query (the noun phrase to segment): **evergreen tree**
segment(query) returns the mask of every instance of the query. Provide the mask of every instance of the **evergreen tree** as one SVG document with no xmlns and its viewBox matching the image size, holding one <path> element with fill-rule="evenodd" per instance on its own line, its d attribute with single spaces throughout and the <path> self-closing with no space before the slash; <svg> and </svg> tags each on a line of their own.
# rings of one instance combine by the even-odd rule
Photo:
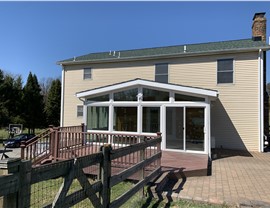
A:
<svg viewBox="0 0 270 208">
<path fill-rule="evenodd" d="M 1 69 L 0 72 L 0 118 L 1 116 L 0 126 L 8 126 L 8 124 L 13 123 L 22 123 L 22 108 L 21 104 L 22 100 L 22 80 L 20 76 L 15 79 L 13 75 L 5 74 Z"/>
<path fill-rule="evenodd" d="M 43 98 L 41 94 L 41 91 L 36 75 L 32 75 L 31 71 L 28 77 L 27 82 L 23 89 L 23 95 L 24 111 L 25 127 L 27 127 L 29 133 L 33 133 L 35 132 L 35 128 L 39 128 L 44 126 L 44 109 Z"/>
<path fill-rule="evenodd" d="M 60 126 L 60 117 L 61 99 L 61 83 L 59 79 L 58 79 L 51 81 L 51 86 L 49 89 L 47 99 L 45 106 L 46 120 L 48 125 Z"/>
<path fill-rule="evenodd" d="M 1 117 L 0 122 L 0 127 L 2 127 L 6 125 L 7 115 L 7 108 L 6 110 L 5 105 L 4 103 L 5 99 L 4 95 L 5 97 L 4 81 L 4 73 L 0 68 L 0 119 Z"/>
</svg>

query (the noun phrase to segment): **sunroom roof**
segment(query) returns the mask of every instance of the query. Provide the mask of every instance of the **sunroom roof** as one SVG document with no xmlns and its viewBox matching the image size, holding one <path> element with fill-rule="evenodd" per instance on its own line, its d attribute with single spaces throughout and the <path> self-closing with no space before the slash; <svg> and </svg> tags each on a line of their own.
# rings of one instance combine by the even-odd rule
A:
<svg viewBox="0 0 270 208">
<path fill-rule="evenodd" d="M 88 90 L 75 93 L 78 98 L 83 98 L 95 95 L 107 93 L 111 91 L 121 90 L 122 89 L 134 87 L 138 87 L 140 86 L 153 88 L 159 90 L 171 90 L 177 92 L 181 92 L 195 95 L 214 97 L 214 98 L 218 97 L 218 91 L 209 89 L 194 87 L 187 86 L 174 84 L 161 83 L 153 81 L 142 79 L 133 79 L 135 80 L 131 80 L 123 82 L 105 86 Z"/>
</svg>

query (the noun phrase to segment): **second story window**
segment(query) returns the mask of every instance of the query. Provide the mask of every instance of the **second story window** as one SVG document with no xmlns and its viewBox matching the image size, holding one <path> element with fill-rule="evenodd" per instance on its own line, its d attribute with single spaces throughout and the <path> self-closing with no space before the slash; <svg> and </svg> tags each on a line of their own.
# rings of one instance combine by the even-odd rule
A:
<svg viewBox="0 0 270 208">
<path fill-rule="evenodd" d="M 158 82 L 164 83 L 168 83 L 168 64 L 156 64 L 155 67 L 155 81 Z"/>
<path fill-rule="evenodd" d="M 217 82 L 218 84 L 233 83 L 234 70 L 233 63 L 233 59 L 221 59 L 217 61 Z"/>
<path fill-rule="evenodd" d="M 93 78 L 92 77 L 92 72 L 91 68 L 85 68 L 83 74 L 83 78 L 84 80 L 89 79 Z"/>
</svg>

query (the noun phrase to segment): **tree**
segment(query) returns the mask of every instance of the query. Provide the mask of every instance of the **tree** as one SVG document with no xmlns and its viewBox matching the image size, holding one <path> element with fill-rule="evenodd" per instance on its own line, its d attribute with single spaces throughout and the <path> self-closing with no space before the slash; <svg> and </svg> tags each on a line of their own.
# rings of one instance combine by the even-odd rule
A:
<svg viewBox="0 0 270 208">
<path fill-rule="evenodd" d="M 43 97 L 44 101 L 45 106 L 47 101 L 49 90 L 51 87 L 52 83 L 54 79 L 50 77 L 48 78 L 42 78 L 39 82 L 41 89 L 41 93 Z"/>
<path fill-rule="evenodd" d="M 32 75 L 31 71 L 28 77 L 27 82 L 23 89 L 23 93 L 24 113 L 25 125 L 28 129 L 28 133 L 33 133 L 35 132 L 35 128 L 40 128 L 44 126 L 44 109 L 43 98 L 41 94 L 41 89 L 38 82 L 36 75 Z"/>
<path fill-rule="evenodd" d="M 8 74 L 4 74 L 4 73 L 1 69 L 0 72 L 0 118 L 1 116 L 0 126 L 6 126 L 10 123 L 22 123 L 22 113 L 21 109 L 22 95 L 22 80 L 20 76 L 19 75 L 16 79 L 13 75 Z"/>
<path fill-rule="evenodd" d="M 61 97 L 61 83 L 59 79 L 58 79 L 51 81 L 51 86 L 49 89 L 47 99 L 45 106 L 46 120 L 49 125 L 59 126 L 60 124 Z"/>
</svg>

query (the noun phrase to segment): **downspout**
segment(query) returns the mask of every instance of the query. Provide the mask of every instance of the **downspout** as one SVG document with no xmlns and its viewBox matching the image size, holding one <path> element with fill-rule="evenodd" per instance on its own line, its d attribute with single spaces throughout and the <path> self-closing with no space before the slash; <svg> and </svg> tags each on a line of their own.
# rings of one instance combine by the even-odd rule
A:
<svg viewBox="0 0 270 208">
<path fill-rule="evenodd" d="M 61 79 L 62 77 L 61 82 L 61 105 L 60 120 L 60 126 L 63 127 L 64 125 L 63 121 L 64 123 L 64 94 L 65 82 L 64 84 L 65 80 L 65 76 L 64 67 L 62 64 L 62 75 Z"/>
<path fill-rule="evenodd" d="M 264 98 L 264 93 L 263 86 L 264 84 L 263 79 L 264 81 L 263 72 L 263 53 L 262 49 L 259 49 L 258 68 L 259 66 L 259 130 L 260 134 L 259 145 L 259 152 L 263 152 L 264 150 Z"/>
</svg>

